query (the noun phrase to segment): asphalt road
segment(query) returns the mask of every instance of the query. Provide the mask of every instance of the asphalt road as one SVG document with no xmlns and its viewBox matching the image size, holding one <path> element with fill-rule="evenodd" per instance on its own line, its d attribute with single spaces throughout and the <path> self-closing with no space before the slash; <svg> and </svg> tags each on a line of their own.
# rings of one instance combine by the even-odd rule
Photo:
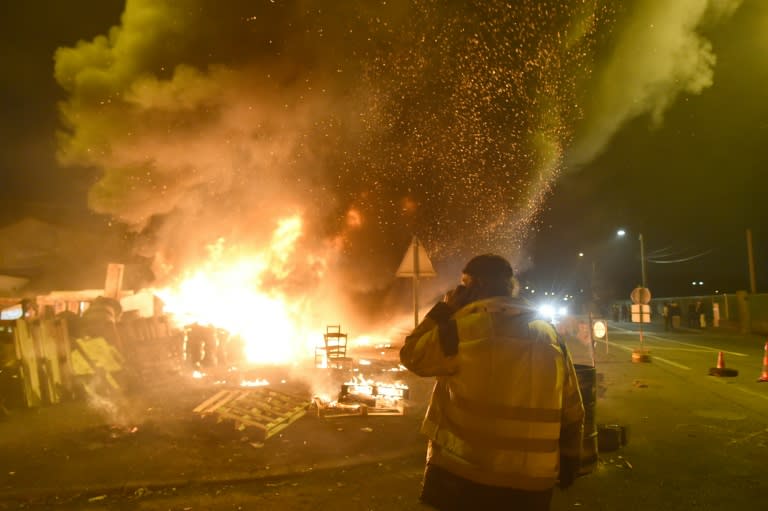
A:
<svg viewBox="0 0 768 511">
<path fill-rule="evenodd" d="M 584 479 L 575 491 L 581 494 L 578 500 L 587 509 L 688 510 L 766 509 L 765 498 L 768 487 L 764 474 L 768 461 L 768 384 L 756 382 L 761 373 L 765 339 L 719 332 L 684 330 L 672 332 L 644 332 L 642 346 L 637 326 L 623 324 L 611 329 L 608 343 L 597 346 L 597 368 L 604 374 L 602 398 L 598 399 L 597 412 L 599 422 L 624 424 L 629 428 L 629 444 L 617 453 L 602 453 L 605 462 L 597 473 Z M 718 354 L 722 350 L 726 366 L 738 369 L 738 376 L 731 378 L 709 377 L 709 368 L 717 366 Z M 632 352 L 646 349 L 650 356 L 650 363 L 632 363 Z M 568 509 L 568 501 L 558 500 L 556 509 Z"/>
<path fill-rule="evenodd" d="M 321 509 L 358 510 L 425 509 L 417 500 L 425 443 L 417 429 L 432 382 L 403 374 L 412 389 L 411 405 L 406 416 L 322 419 L 308 414 L 274 437 L 259 443 L 248 430 L 236 430 L 232 423 L 199 417 L 190 410 L 217 390 L 201 383 L 185 385 L 170 380 L 114 403 L 72 403 L 18 412 L 0 423 L 0 509 L 51 509 L 201 510 L 260 509 L 300 510 Z M 632 363 L 632 352 L 641 346 L 635 326 L 611 324 L 608 343 L 600 343 L 594 353 L 598 376 L 596 423 L 625 426 L 629 442 L 618 450 L 602 452 L 595 472 L 580 478 L 571 490 L 555 492 L 552 510 L 709 510 L 768 509 L 768 490 L 768 383 L 759 383 L 765 339 L 722 332 L 687 330 L 666 333 L 646 330 L 642 347 L 650 353 L 650 363 Z M 740 372 L 735 378 L 716 378 L 707 374 L 716 365 L 718 353 L 722 351 L 726 365 Z M 590 358 L 581 343 L 574 339 L 568 343 L 577 362 Z M 396 359 L 396 350 L 379 353 L 382 365 Z"/>
</svg>

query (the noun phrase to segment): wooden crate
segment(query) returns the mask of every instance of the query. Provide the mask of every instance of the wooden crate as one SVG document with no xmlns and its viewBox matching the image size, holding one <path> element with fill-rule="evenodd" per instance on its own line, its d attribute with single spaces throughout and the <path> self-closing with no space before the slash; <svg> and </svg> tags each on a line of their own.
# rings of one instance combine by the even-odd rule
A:
<svg viewBox="0 0 768 511">
<path fill-rule="evenodd" d="M 266 386 L 247 389 L 223 389 L 196 407 L 193 411 L 204 416 L 214 414 L 224 419 L 231 420 L 238 426 L 252 428 L 262 441 L 275 435 L 306 414 L 310 403 L 308 399 L 281 392 Z"/>
</svg>

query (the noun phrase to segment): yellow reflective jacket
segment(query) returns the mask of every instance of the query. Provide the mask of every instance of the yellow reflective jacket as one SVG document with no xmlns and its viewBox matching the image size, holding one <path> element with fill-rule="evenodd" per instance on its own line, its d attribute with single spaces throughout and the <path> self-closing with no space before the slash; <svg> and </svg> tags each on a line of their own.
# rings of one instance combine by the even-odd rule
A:
<svg viewBox="0 0 768 511">
<path fill-rule="evenodd" d="M 420 376 L 438 376 L 421 430 L 430 440 L 428 463 L 437 465 L 459 476 L 482 484 L 534 491 L 552 489 L 558 478 L 560 455 L 578 458 L 581 451 L 584 411 L 575 370 L 569 355 L 560 346 L 554 328 L 547 322 L 536 319 L 534 314 L 517 299 L 509 297 L 494 297 L 470 303 L 455 313 L 444 303 L 437 304 L 407 338 L 400 354 L 402 364 Z"/>
</svg>

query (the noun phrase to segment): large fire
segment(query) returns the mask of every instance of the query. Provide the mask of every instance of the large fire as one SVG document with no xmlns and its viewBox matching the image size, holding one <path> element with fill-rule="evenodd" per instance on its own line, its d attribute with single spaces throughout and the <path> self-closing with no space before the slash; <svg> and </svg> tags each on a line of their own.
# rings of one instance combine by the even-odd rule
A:
<svg viewBox="0 0 768 511">
<path fill-rule="evenodd" d="M 243 341 L 246 361 L 263 364 L 282 364 L 295 363 L 313 356 L 314 346 L 322 341 L 322 326 L 313 323 L 309 294 L 287 296 L 285 290 L 273 284 L 287 278 L 292 270 L 290 262 L 294 260 L 296 244 L 302 234 L 302 221 L 299 215 L 280 220 L 267 246 L 260 250 L 244 252 L 228 245 L 222 238 L 208 248 L 208 259 L 195 268 L 186 271 L 172 284 L 155 292 L 165 303 L 165 310 L 179 327 L 196 324 L 222 329 Z M 325 259 L 312 254 L 301 261 L 319 277 L 326 268 Z"/>
</svg>

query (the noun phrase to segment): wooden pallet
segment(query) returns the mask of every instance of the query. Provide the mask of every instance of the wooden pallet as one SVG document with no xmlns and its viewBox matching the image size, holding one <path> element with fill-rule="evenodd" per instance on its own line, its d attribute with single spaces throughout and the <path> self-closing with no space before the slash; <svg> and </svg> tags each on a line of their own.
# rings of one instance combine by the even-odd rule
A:
<svg viewBox="0 0 768 511">
<path fill-rule="evenodd" d="M 395 384 L 377 383 L 368 384 L 366 383 L 361 384 L 357 383 L 344 383 L 341 387 L 340 397 L 339 400 L 343 402 L 346 396 L 369 395 L 375 399 L 382 397 L 392 400 L 405 400 L 409 398 L 409 388 L 405 386 L 399 386 Z"/>
<path fill-rule="evenodd" d="M 238 426 L 253 428 L 262 442 L 275 435 L 306 414 L 311 401 L 307 399 L 277 391 L 268 387 L 256 387 L 258 388 L 222 390 L 196 407 L 193 411 L 202 415 L 216 414 L 223 419 L 232 420 Z"/>
</svg>

